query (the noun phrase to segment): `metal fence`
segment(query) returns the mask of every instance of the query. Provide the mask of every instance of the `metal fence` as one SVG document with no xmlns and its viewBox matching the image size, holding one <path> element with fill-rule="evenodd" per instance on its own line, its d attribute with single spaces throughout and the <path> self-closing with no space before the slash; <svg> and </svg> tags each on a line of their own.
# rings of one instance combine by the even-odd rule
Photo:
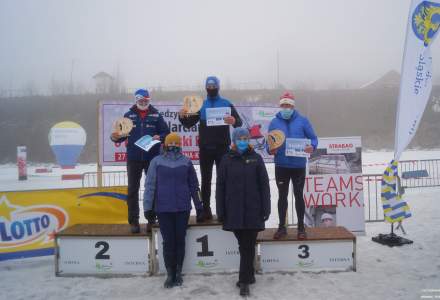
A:
<svg viewBox="0 0 440 300">
<path fill-rule="evenodd" d="M 404 172 L 412 171 L 427 170 L 428 177 L 416 178 L 409 178 L 407 179 L 401 178 L 401 184 L 403 188 L 414 188 L 440 186 L 440 159 L 431 159 L 429 160 L 408 160 L 399 162 L 399 174 L 401 177 Z M 363 174 L 363 187 L 364 195 L 365 217 L 366 222 L 380 222 L 384 220 L 381 199 L 381 186 L 382 174 Z M 126 186 L 128 182 L 126 171 L 111 171 L 102 173 L 102 186 L 106 187 L 113 186 Z M 88 172 L 83 174 L 82 183 L 83 187 L 97 187 L 98 183 L 97 176 L 97 172 Z M 142 201 L 144 188 L 141 183 L 139 194 L 139 199 Z"/>
<path fill-rule="evenodd" d="M 440 186 L 440 159 L 429 159 L 427 160 L 409 160 L 399 161 L 399 174 L 401 178 L 401 184 L 403 188 L 408 188 L 429 187 Z M 409 178 L 405 179 L 402 175 L 406 172 L 416 171 L 420 171 L 425 170 L 428 172 L 426 177 L 413 178 Z"/>
</svg>

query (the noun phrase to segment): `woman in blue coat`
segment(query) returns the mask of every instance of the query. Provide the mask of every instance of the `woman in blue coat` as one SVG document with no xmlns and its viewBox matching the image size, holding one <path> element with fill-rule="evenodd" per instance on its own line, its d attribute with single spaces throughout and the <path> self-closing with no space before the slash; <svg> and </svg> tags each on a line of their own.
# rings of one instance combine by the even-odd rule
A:
<svg viewBox="0 0 440 300">
<path fill-rule="evenodd" d="M 250 134 L 248 130 L 244 128 L 235 128 L 232 134 L 232 140 L 233 144 L 231 150 L 222 158 L 217 176 L 216 193 L 216 211 L 218 219 L 223 225 L 224 230 L 233 232 L 238 241 L 240 256 L 240 265 L 239 280 L 236 285 L 240 287 L 240 294 L 243 296 L 249 295 L 249 284 L 255 283 L 254 270 L 255 246 L 258 232 L 265 229 L 265 221 L 269 218 L 270 212 L 270 192 L 269 181 L 265 165 L 261 156 L 255 152 L 249 143 Z"/>
<path fill-rule="evenodd" d="M 181 141 L 180 136 L 176 133 L 171 133 L 165 137 L 164 148 L 164 153 L 158 156 L 152 160 L 148 171 L 145 183 L 144 202 L 144 213 L 147 220 L 153 213 L 153 200 L 154 202 L 154 210 L 158 217 L 160 230 L 163 240 L 163 254 L 167 275 L 164 285 L 165 288 L 182 285 L 182 269 L 185 253 L 185 240 L 187 227 L 191 209 L 191 197 L 193 200 L 197 214 L 197 223 L 203 220 L 203 208 L 199 196 L 199 185 L 196 173 L 193 165 L 190 159 L 183 155 L 181 151 Z"/>
</svg>

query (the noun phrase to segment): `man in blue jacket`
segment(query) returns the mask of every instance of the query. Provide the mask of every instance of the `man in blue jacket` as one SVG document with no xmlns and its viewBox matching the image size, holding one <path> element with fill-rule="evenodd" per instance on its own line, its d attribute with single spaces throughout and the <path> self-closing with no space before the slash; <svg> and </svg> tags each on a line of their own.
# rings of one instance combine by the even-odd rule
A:
<svg viewBox="0 0 440 300">
<path fill-rule="evenodd" d="M 295 199 L 295 205 L 298 221 L 298 239 L 306 239 L 306 234 L 304 224 L 305 205 L 303 197 L 303 190 L 305 181 L 306 165 L 307 161 L 305 157 L 286 156 L 286 141 L 282 146 L 277 149 L 271 150 L 268 149 L 270 154 L 275 155 L 274 161 L 275 163 L 275 177 L 279 195 L 278 203 L 279 227 L 273 238 L 278 239 L 287 236 L 286 223 L 286 216 L 288 204 L 288 194 L 290 181 L 292 181 Z M 298 112 L 295 108 L 295 103 L 294 96 L 290 93 L 286 92 L 281 97 L 279 102 L 281 110 L 276 115 L 269 125 L 269 131 L 276 130 L 281 130 L 284 134 L 286 138 L 305 138 L 311 140 L 311 144 L 306 146 L 305 152 L 310 154 L 315 150 L 318 144 L 317 137 L 309 120 Z"/>
<path fill-rule="evenodd" d="M 146 174 L 151 160 L 160 153 L 160 145 L 159 143 L 154 146 L 147 152 L 135 145 L 135 142 L 146 135 L 152 136 L 154 140 L 159 140 L 164 141 L 166 135 L 170 132 L 168 126 L 156 108 L 150 105 L 151 99 L 148 91 L 144 89 L 140 89 L 135 92 L 136 104 L 131 107 L 128 112 L 123 117 L 131 119 L 134 125 L 128 136 L 121 135 L 117 132 L 111 133 L 111 141 L 120 143 L 128 139 L 127 146 L 127 164 L 128 186 L 128 195 L 127 199 L 128 211 L 128 222 L 131 226 L 131 233 L 140 233 L 139 218 L 139 192 L 140 182 L 143 170 Z M 150 230 L 151 225 L 155 223 L 155 215 L 148 220 L 147 230 Z"/>
<path fill-rule="evenodd" d="M 207 220 L 212 219 L 212 215 L 210 203 L 211 191 L 212 170 L 215 161 L 216 169 L 218 170 L 222 157 L 229 151 L 229 145 L 231 144 L 230 131 L 230 124 L 235 128 L 242 126 L 242 122 L 235 108 L 229 100 L 223 98 L 219 95 L 220 83 L 219 79 L 214 76 L 207 77 L 205 85 L 207 93 L 207 97 L 204 101 L 202 107 L 198 113 L 194 115 L 188 115 L 184 109 L 179 114 L 179 120 L 185 128 L 190 128 L 200 121 L 199 134 L 199 156 L 201 175 L 201 194 L 204 210 L 204 216 Z M 221 108 L 224 107 L 230 107 L 231 115 L 224 117 L 224 125 L 218 126 L 210 126 L 207 122 L 207 111 L 213 108 Z"/>
</svg>

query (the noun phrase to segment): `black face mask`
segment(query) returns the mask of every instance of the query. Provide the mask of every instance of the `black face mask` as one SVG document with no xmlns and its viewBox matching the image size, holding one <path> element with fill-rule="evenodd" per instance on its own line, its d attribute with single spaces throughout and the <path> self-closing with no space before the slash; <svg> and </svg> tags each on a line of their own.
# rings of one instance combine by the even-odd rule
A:
<svg viewBox="0 0 440 300">
<path fill-rule="evenodd" d="M 168 152 L 179 153 L 180 151 L 180 147 L 176 146 L 167 146 L 167 150 Z"/>
<path fill-rule="evenodd" d="M 216 88 L 217 89 L 206 89 L 207 91 L 207 93 L 210 98 L 214 98 L 214 97 L 218 96 L 218 91 L 220 91 Z"/>
</svg>

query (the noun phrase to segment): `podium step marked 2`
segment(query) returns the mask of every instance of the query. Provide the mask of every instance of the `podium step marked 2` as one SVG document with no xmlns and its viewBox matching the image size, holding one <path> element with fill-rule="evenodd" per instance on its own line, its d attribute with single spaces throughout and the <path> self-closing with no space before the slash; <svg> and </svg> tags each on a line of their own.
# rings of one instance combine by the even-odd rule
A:
<svg viewBox="0 0 440 300">
<path fill-rule="evenodd" d="M 146 233 L 146 225 L 141 225 L 141 234 L 131 234 L 129 224 L 77 224 L 62 231 L 56 234 L 55 241 L 55 272 L 57 276 L 67 276 L 90 275 L 98 276 L 147 275 L 150 273 L 150 254 L 151 248 L 150 237 Z"/>
<path fill-rule="evenodd" d="M 148 236 L 145 232 L 145 224 L 141 225 L 141 234 L 131 234 L 129 225 L 123 224 L 78 224 L 57 233 L 55 239 L 55 272 L 57 276 L 79 276 L 83 275 L 104 276 L 144 275 L 164 273 L 164 266 L 162 252 L 162 240 L 158 225 L 153 228 L 153 234 Z M 273 235 L 276 229 L 267 229 L 259 234 L 257 240 L 260 256 L 255 268 L 267 272 L 309 270 L 334 270 L 339 271 L 356 270 L 356 237 L 349 231 L 342 227 L 330 228 L 307 228 L 307 240 L 297 241 L 295 228 L 289 228 L 287 237 L 280 240 L 273 240 Z M 183 269 L 183 273 L 201 273 L 236 272 L 239 266 L 239 257 L 238 244 L 232 232 L 226 232 L 221 229 L 221 224 L 214 220 L 196 224 L 195 217 L 190 217 L 186 240 L 186 253 Z"/>
</svg>

